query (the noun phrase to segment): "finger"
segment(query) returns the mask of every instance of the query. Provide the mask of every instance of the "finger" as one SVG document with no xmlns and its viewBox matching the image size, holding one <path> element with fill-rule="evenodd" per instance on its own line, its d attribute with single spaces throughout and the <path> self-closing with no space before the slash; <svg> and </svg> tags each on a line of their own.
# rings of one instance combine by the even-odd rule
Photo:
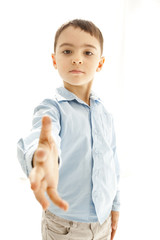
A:
<svg viewBox="0 0 160 240">
<path fill-rule="evenodd" d="M 64 210 L 67 211 L 69 206 L 68 203 L 60 198 L 56 190 L 52 188 L 47 188 L 47 191 L 48 195 L 54 204 Z"/>
<path fill-rule="evenodd" d="M 31 172 L 29 177 L 31 185 L 31 189 L 34 191 L 38 191 L 39 188 L 41 184 L 41 182 L 44 177 L 44 171 L 42 167 L 38 166 L 37 166 L 33 168 Z"/>
<path fill-rule="evenodd" d="M 50 117 L 48 116 L 44 116 L 42 119 L 42 126 L 40 135 L 40 139 L 39 141 L 43 143 L 46 141 L 48 141 L 49 138 L 50 140 L 52 128 L 52 122 Z"/>
<path fill-rule="evenodd" d="M 40 163 L 45 161 L 47 158 L 48 154 L 47 149 L 41 148 L 43 147 L 38 147 L 38 148 L 35 153 L 34 156 L 34 161 L 35 163 L 38 162 Z"/>
<path fill-rule="evenodd" d="M 42 185 L 38 191 L 36 192 L 34 192 L 34 194 L 37 200 L 41 205 L 44 210 L 46 210 L 49 206 L 49 201 L 47 199 L 45 195 L 45 191 L 46 187 L 47 186 L 45 180 L 42 184 Z"/>
</svg>

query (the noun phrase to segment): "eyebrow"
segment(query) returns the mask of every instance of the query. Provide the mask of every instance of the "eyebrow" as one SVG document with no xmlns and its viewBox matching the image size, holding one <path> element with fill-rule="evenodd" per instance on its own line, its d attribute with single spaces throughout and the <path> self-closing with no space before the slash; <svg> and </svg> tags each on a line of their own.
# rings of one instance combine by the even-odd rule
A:
<svg viewBox="0 0 160 240">
<path fill-rule="evenodd" d="M 97 49 L 94 45 L 88 44 L 84 44 L 80 47 L 89 47 L 94 49 L 97 50 Z M 64 43 L 59 46 L 60 48 L 66 46 L 74 47 L 74 45 L 70 43 Z"/>
</svg>

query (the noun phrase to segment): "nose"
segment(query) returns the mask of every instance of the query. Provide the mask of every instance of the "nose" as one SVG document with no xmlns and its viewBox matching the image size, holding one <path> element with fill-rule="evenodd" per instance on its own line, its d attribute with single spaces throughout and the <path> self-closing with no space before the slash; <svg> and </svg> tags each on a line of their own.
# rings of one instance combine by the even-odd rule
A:
<svg viewBox="0 0 160 240">
<path fill-rule="evenodd" d="M 72 62 L 73 66 L 75 63 L 76 65 L 83 64 L 83 61 L 82 60 L 77 58 L 78 59 L 73 59 Z"/>
</svg>

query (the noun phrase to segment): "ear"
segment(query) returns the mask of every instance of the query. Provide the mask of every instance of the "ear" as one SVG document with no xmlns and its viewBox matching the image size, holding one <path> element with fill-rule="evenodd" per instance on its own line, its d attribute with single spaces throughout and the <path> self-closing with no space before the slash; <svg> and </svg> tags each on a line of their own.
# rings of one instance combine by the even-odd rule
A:
<svg viewBox="0 0 160 240">
<path fill-rule="evenodd" d="M 102 68 L 105 61 L 105 57 L 101 57 L 97 68 L 96 71 L 99 72 L 100 72 Z"/>
<path fill-rule="evenodd" d="M 52 53 L 51 55 L 53 63 L 54 68 L 57 69 L 57 66 L 55 54 Z"/>
</svg>

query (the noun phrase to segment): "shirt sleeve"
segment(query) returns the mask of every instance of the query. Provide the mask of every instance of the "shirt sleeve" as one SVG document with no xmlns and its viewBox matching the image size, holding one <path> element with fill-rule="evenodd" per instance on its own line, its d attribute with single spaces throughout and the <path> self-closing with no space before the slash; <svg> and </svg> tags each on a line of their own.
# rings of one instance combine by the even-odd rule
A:
<svg viewBox="0 0 160 240">
<path fill-rule="evenodd" d="M 38 146 L 39 139 L 41 128 L 41 122 L 43 115 L 47 115 L 51 118 L 52 122 L 52 136 L 57 146 L 59 159 L 58 157 L 59 167 L 60 169 L 61 163 L 61 151 L 60 146 L 61 142 L 60 131 L 60 114 L 58 108 L 54 102 L 55 101 L 46 99 L 40 105 L 35 108 L 33 116 L 32 124 L 32 128 L 29 134 L 25 137 L 20 139 L 17 144 L 17 156 L 22 168 L 24 172 L 27 176 L 28 177 L 32 169 L 32 161 L 33 155 Z"/>
<path fill-rule="evenodd" d="M 112 119 L 112 140 L 111 145 L 113 152 L 115 167 L 116 172 L 117 184 L 117 189 L 115 197 L 113 201 L 112 210 L 113 211 L 119 211 L 120 209 L 120 191 L 119 187 L 120 179 L 120 168 L 118 159 L 117 155 L 116 146 L 116 138 L 114 125 L 113 118 Z"/>
</svg>

